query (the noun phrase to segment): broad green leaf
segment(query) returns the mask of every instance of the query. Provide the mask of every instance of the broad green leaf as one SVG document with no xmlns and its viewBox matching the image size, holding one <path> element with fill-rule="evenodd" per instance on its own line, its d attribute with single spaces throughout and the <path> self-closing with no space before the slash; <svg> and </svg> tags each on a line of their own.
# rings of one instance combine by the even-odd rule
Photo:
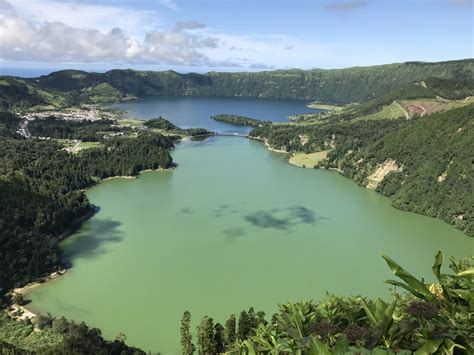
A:
<svg viewBox="0 0 474 355">
<path fill-rule="evenodd" d="M 454 349 L 457 348 L 462 350 L 466 350 L 467 349 L 463 346 L 454 342 L 453 340 L 449 339 L 445 339 L 444 342 L 444 344 L 447 350 L 447 353 L 452 355 L 453 353 L 454 355 Z"/>
<path fill-rule="evenodd" d="M 385 280 L 385 283 L 389 284 L 403 288 L 411 293 L 417 297 L 422 299 L 426 298 L 424 295 L 424 294 L 418 292 L 413 288 L 402 282 L 394 280 Z"/>
<path fill-rule="evenodd" d="M 425 299 L 429 299 L 430 300 L 434 298 L 434 297 L 424 283 L 423 283 L 408 272 L 393 260 L 383 254 L 382 256 L 393 273 L 404 281 L 405 281 L 408 287 L 414 290 L 419 294 L 423 295 Z"/>
<path fill-rule="evenodd" d="M 456 275 L 460 276 L 467 276 L 474 275 L 474 268 L 470 268 L 470 269 L 460 272 Z"/>
<path fill-rule="evenodd" d="M 344 335 L 340 337 L 339 337 L 334 345 L 333 350 L 332 350 L 334 355 L 335 353 L 336 355 L 341 354 L 345 354 L 348 350 L 349 352 L 349 342 L 346 336 Z"/>
<path fill-rule="evenodd" d="M 379 298 L 377 298 L 377 299 L 375 302 L 375 306 L 374 315 L 377 322 L 379 324 L 383 322 L 385 317 L 385 310 L 387 309 L 387 305 L 384 301 Z"/>
<path fill-rule="evenodd" d="M 326 345 L 317 339 L 313 337 L 311 337 L 310 343 L 309 354 L 312 355 L 331 355 L 331 353 Z"/>
<path fill-rule="evenodd" d="M 436 254 L 434 264 L 432 268 L 432 270 L 435 276 L 436 276 L 440 283 L 442 283 L 441 272 L 440 270 L 442 265 L 444 261 L 444 255 L 441 250 Z"/>
<path fill-rule="evenodd" d="M 377 320 L 373 313 L 372 312 L 369 308 L 365 301 L 362 299 L 361 298 L 361 303 L 366 313 L 366 314 L 370 321 L 374 326 L 377 325 Z"/>
<path fill-rule="evenodd" d="M 425 355 L 434 354 L 438 349 L 443 342 L 445 340 L 441 339 L 436 339 L 434 340 L 429 340 L 423 344 L 423 346 L 417 350 L 414 354 L 415 355 Z"/>
</svg>

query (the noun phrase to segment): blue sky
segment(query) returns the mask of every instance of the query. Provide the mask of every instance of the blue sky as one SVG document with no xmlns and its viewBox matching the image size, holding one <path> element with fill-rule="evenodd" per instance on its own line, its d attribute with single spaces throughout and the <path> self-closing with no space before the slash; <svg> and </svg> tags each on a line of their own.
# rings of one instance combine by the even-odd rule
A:
<svg viewBox="0 0 474 355">
<path fill-rule="evenodd" d="M 336 68 L 417 60 L 436 61 L 474 57 L 473 31 L 474 11 L 474 0 L 285 0 L 199 0 L 189 1 L 181 0 L 95 1 L 73 0 L 0 0 L 0 67 L 77 68 L 100 70 L 128 67 L 144 69 L 174 69 L 184 72 L 218 70 L 232 71 L 286 68 Z"/>
</svg>

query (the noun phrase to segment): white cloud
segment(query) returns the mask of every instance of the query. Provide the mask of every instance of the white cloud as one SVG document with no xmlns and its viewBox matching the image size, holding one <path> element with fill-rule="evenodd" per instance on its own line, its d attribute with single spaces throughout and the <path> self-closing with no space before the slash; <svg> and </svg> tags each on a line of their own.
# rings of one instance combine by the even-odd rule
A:
<svg viewBox="0 0 474 355">
<path fill-rule="evenodd" d="M 338 61 L 344 59 L 343 52 L 344 44 L 319 44 L 314 41 L 303 41 L 296 38 L 283 35 L 252 35 L 228 34 L 216 29 L 210 29 L 200 22 L 194 21 L 179 21 L 170 29 L 164 29 L 160 24 L 160 14 L 153 12 L 79 2 L 61 2 L 57 0 L 13 0 L 13 7 L 7 0 L 0 0 L 0 60 L 15 61 L 98 63 L 108 63 L 116 65 L 161 65 L 218 68 L 243 67 L 255 70 L 262 69 L 283 68 L 288 66 L 310 68 L 316 63 L 326 63 L 332 59 L 330 66 L 339 66 Z"/>
<path fill-rule="evenodd" d="M 71 4 L 59 11 L 61 15 L 48 16 L 47 20 L 39 12 L 34 19 L 27 17 L 24 10 L 12 6 L 4 0 L 0 0 L 0 58 L 4 60 L 68 61 L 83 62 L 117 62 L 188 65 L 213 65 L 212 61 L 200 50 L 206 48 L 217 48 L 218 40 L 203 33 L 204 25 L 197 22 L 178 22 L 172 30 L 162 30 L 156 29 L 150 30 L 144 34 L 143 38 L 126 34 L 120 27 L 109 28 L 111 24 L 101 28 L 86 26 L 82 22 L 74 27 L 74 21 L 65 13 L 69 13 Z M 96 13 L 95 18 L 101 18 L 107 14 L 116 13 L 123 10 L 111 8 L 101 8 L 100 14 Z M 80 4 L 78 12 L 93 11 L 90 7 L 94 5 Z M 65 22 L 57 20 L 65 17 Z M 129 14 L 129 19 L 134 17 Z"/>
<path fill-rule="evenodd" d="M 342 59 L 341 52 L 343 45 L 334 43 L 328 44 L 322 44 L 315 42 L 304 41 L 297 38 L 284 35 L 250 35 L 224 34 L 212 31 L 208 31 L 209 36 L 219 39 L 219 46 L 212 48 L 206 48 L 202 50 L 207 56 L 215 60 L 234 59 L 239 62 L 238 58 L 246 58 L 245 65 L 252 69 L 257 69 L 264 64 L 270 68 L 262 68 L 260 69 L 279 68 L 283 68 L 289 65 L 293 67 L 308 68 L 314 67 L 314 63 L 320 62 L 325 62 L 332 59 L 332 67 L 337 65 L 338 58 Z"/>
<path fill-rule="evenodd" d="M 61 22 L 68 26 L 76 28 L 95 29 L 106 32 L 118 27 L 122 28 L 126 28 L 129 34 L 135 36 L 143 35 L 144 32 L 151 30 L 160 26 L 163 21 L 161 16 L 157 11 L 139 10 L 131 7 L 121 6 L 111 6 L 99 4 L 53 0 L 10 0 L 11 5 L 13 5 L 16 14 L 34 23 L 39 24 L 46 22 Z"/>
</svg>

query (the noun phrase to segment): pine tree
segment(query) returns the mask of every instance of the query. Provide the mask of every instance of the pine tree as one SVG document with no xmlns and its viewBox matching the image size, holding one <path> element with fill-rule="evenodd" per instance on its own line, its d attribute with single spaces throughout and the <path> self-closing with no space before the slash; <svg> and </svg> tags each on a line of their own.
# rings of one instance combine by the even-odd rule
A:
<svg viewBox="0 0 474 355">
<path fill-rule="evenodd" d="M 249 322 L 249 318 L 247 313 L 244 309 L 240 314 L 238 322 L 238 335 L 240 340 L 246 340 L 249 334 L 250 329 Z"/>
<path fill-rule="evenodd" d="M 216 352 L 219 354 L 223 353 L 225 351 L 224 338 L 224 328 L 221 323 L 216 323 L 214 327 L 214 339 Z"/>
<path fill-rule="evenodd" d="M 181 339 L 182 351 L 183 355 L 191 355 L 193 354 L 195 350 L 195 346 L 192 342 L 192 336 L 190 332 L 190 329 L 191 315 L 189 311 L 185 311 L 182 318 L 181 323 Z"/>
<path fill-rule="evenodd" d="M 214 337 L 214 328 L 213 319 L 209 317 L 205 316 L 201 321 L 197 328 L 198 346 L 199 354 L 204 355 L 211 355 L 216 354 L 216 345 Z"/>
<path fill-rule="evenodd" d="M 225 343 L 226 345 L 230 345 L 234 343 L 236 339 L 236 318 L 234 314 L 232 314 L 225 324 Z"/>
</svg>

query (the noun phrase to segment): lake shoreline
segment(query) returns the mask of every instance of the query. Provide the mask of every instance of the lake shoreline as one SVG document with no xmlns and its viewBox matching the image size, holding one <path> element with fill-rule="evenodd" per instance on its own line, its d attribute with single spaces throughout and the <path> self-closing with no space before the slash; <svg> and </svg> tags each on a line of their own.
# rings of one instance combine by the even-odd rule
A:
<svg viewBox="0 0 474 355">
<path fill-rule="evenodd" d="M 49 284 L 54 281 L 67 274 L 69 268 L 64 268 L 53 272 L 47 276 L 39 279 L 27 284 L 22 287 L 17 287 L 10 291 L 11 296 L 20 295 L 24 298 L 30 293 L 45 285 Z M 27 302 L 21 305 L 17 304 L 11 304 L 12 311 L 5 311 L 8 316 L 18 321 L 26 320 L 27 318 L 31 320 L 41 314 L 27 306 L 32 302 Z M 19 310 L 22 314 L 19 316 L 15 315 Z"/>
<path fill-rule="evenodd" d="M 271 153 L 258 144 L 248 140 L 215 137 L 205 143 L 177 145 L 172 154 L 180 169 L 172 173 L 148 174 L 142 179 L 105 184 L 87 193 L 93 204 L 103 207 L 101 211 L 62 247 L 73 265 L 68 276 L 31 292 L 28 297 L 32 302 L 27 308 L 42 315 L 49 313 L 103 329 L 105 336 L 112 338 L 120 329 L 134 346 L 171 353 L 179 346 L 178 326 L 183 310 L 188 309 L 198 320 L 204 313 L 225 320 L 229 313 L 217 305 L 222 293 L 236 293 L 234 282 L 222 283 L 215 293 L 213 287 L 218 276 L 235 275 L 236 282 L 263 289 L 259 296 L 245 296 L 245 289 L 233 297 L 225 297 L 226 307 L 238 310 L 254 305 L 270 314 L 275 310 L 271 308 L 283 299 L 323 298 L 325 289 L 344 294 L 348 289 L 372 297 L 384 297 L 379 285 L 371 282 L 372 274 L 363 281 L 340 285 L 331 275 L 321 278 L 317 285 L 308 285 L 306 272 L 293 275 L 298 268 L 309 270 L 335 261 L 329 249 L 348 242 L 347 257 L 357 259 L 350 249 L 368 246 L 367 264 L 377 271 L 378 254 L 389 249 L 394 256 L 404 255 L 403 241 L 410 240 L 414 229 L 431 223 L 405 213 L 401 214 L 389 206 L 388 198 L 369 192 L 327 171 L 305 171 L 291 168 L 282 161 L 286 156 Z M 248 262 L 239 256 L 242 250 L 249 250 L 249 260 L 277 271 L 273 277 L 264 269 L 258 276 L 244 267 Z M 185 290 L 190 288 L 204 290 L 196 303 L 190 303 Z M 279 262 L 285 255 L 300 260 L 301 264 L 291 269 Z M 394 231 L 379 222 L 382 217 L 390 217 L 390 225 L 401 226 L 400 231 Z M 270 219 L 275 222 L 288 221 L 289 229 L 276 224 L 270 228 L 261 225 Z M 196 257 L 196 250 L 205 243 L 209 258 Z M 438 236 L 426 232 L 419 245 L 428 238 L 436 245 Z M 262 274 L 269 277 L 268 288 L 260 287 Z M 422 268 L 416 260 L 412 265 L 418 274 Z M 218 275 L 205 273 L 215 269 L 215 265 L 220 265 Z M 141 298 L 138 306 L 128 303 L 135 297 Z M 367 213 L 359 214 L 359 206 L 368 206 Z M 287 291 L 278 286 L 279 282 L 285 282 Z M 317 250 L 322 250 L 317 259 L 312 257 Z M 261 254 L 262 248 L 269 248 L 267 253 Z M 411 259 L 408 254 L 402 262 Z"/>
<path fill-rule="evenodd" d="M 291 165 L 301 168 L 306 169 L 318 169 L 331 170 L 336 172 L 342 176 L 342 177 L 347 178 L 361 187 L 365 189 L 374 191 L 378 194 L 385 196 L 378 191 L 367 188 L 367 186 L 358 184 L 352 179 L 344 175 L 342 170 L 338 168 L 331 167 L 325 168 L 327 167 L 317 167 L 319 166 L 312 167 L 306 166 L 302 166 L 292 161 L 292 153 L 286 151 L 275 149 L 270 146 L 265 138 L 248 136 L 248 138 L 260 141 L 268 150 L 274 152 L 287 154 L 286 162 Z M 399 208 L 391 204 L 392 207 L 400 211 L 408 212 L 413 213 L 420 216 L 429 217 L 429 216 L 419 213 L 411 211 L 407 211 Z M 453 225 L 437 217 L 432 217 L 430 217 L 443 222 L 452 227 L 456 229 Z M 472 238 L 464 232 L 465 231 L 460 230 L 467 238 Z M 390 201 L 393 200 L 389 197 Z"/>
<path fill-rule="evenodd" d="M 98 182 L 95 186 L 103 182 L 116 179 L 127 179 L 131 180 L 139 178 L 143 173 L 152 172 L 168 171 L 172 171 L 177 167 L 175 166 L 168 168 L 147 169 L 142 170 L 136 175 L 127 175 L 113 176 L 98 180 Z"/>
<path fill-rule="evenodd" d="M 63 276 L 67 274 L 72 267 L 63 261 L 59 265 L 63 268 L 51 272 L 48 276 L 39 277 L 33 281 L 23 286 L 12 289 L 7 292 L 12 297 L 16 294 L 26 297 L 30 293 L 36 290 L 40 287 L 47 285 Z M 83 215 L 72 222 L 59 236 L 59 240 L 63 241 L 77 231 L 83 224 L 85 222 L 91 218 L 99 211 L 99 206 L 91 205 L 92 208 Z M 27 306 L 30 302 L 25 303 L 27 304 L 20 305 L 11 303 L 11 311 L 6 310 L 5 313 L 10 317 L 18 321 L 24 320 L 27 318 L 32 319 L 36 317 L 41 313 L 34 310 Z M 136 176 L 114 176 L 98 180 L 96 184 L 84 190 L 85 191 L 106 181 L 114 179 L 137 179 L 144 173 L 151 172 L 172 171 L 177 167 L 175 166 L 168 168 L 146 169 L 140 171 Z M 19 310 L 22 314 L 19 316 L 14 316 Z"/>
</svg>

